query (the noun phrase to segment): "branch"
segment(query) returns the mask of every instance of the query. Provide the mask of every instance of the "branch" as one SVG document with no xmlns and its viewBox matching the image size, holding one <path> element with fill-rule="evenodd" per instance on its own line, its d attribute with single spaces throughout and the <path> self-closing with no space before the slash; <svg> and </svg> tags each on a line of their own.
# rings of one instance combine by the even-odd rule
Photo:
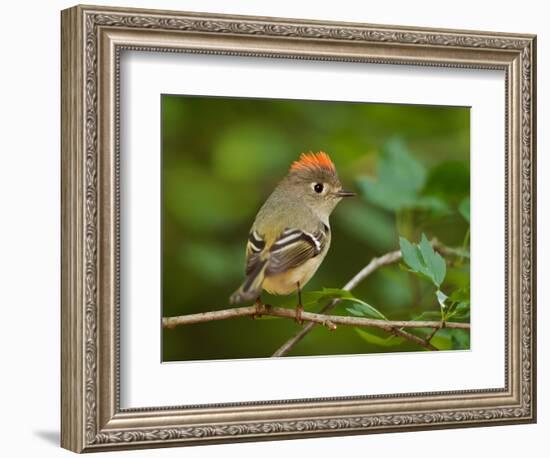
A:
<svg viewBox="0 0 550 458">
<path fill-rule="evenodd" d="M 412 320 L 408 321 L 374 319 L 362 317 L 323 314 L 303 311 L 300 316 L 305 321 L 325 325 L 329 324 L 328 328 L 337 329 L 330 324 L 335 324 L 368 327 L 375 327 L 389 331 L 391 327 L 406 328 L 425 328 L 440 329 L 444 327 L 462 329 L 470 329 L 470 324 L 461 322 L 421 321 Z M 204 322 L 224 320 L 244 316 L 263 316 L 261 315 L 295 319 L 297 312 L 293 309 L 273 306 L 265 304 L 228 309 L 163 318 L 163 327 L 168 328 Z"/>
<path fill-rule="evenodd" d="M 381 267 L 398 262 L 403 258 L 400 250 L 397 250 L 373 259 L 347 283 L 342 289 L 347 291 L 351 291 L 367 277 Z M 284 356 L 312 330 L 316 323 L 310 322 L 292 337 L 287 340 L 272 356 Z M 443 254 L 452 255 L 460 255 L 457 250 L 448 247 L 441 243 L 438 239 L 434 238 L 431 242 L 435 249 L 439 251 Z M 333 309 L 340 301 L 340 299 L 334 299 L 321 309 L 319 313 L 324 313 Z M 402 337 L 412 341 L 417 337 L 404 331 L 408 336 L 402 335 Z M 425 343 L 429 344 L 429 340 L 426 340 Z"/>
<path fill-rule="evenodd" d="M 343 290 L 350 291 L 363 281 L 368 276 L 381 267 L 387 265 L 395 263 L 402 259 L 402 255 L 400 250 L 396 250 L 379 257 L 372 258 L 370 262 L 351 279 L 344 285 Z M 312 330 L 316 323 L 310 322 L 303 327 L 300 331 L 286 341 L 272 356 L 284 356 Z M 333 309 L 340 301 L 339 299 L 334 299 L 323 307 L 320 311 L 320 313 L 324 313 Z M 408 336 L 416 337 L 411 334 Z"/>
<path fill-rule="evenodd" d="M 429 342 L 405 331 L 401 328 L 428 328 L 439 329 L 443 327 L 465 329 L 470 329 L 469 323 L 430 321 L 393 321 L 349 316 L 329 315 L 302 311 L 301 319 L 312 324 L 321 324 L 332 330 L 336 329 L 337 325 L 341 325 L 378 328 L 392 334 L 397 335 L 431 350 L 437 350 Z M 173 328 L 177 326 L 228 319 L 245 316 L 258 316 L 265 315 L 292 319 L 296 319 L 296 312 L 292 309 L 278 307 L 263 304 L 251 306 L 227 309 L 202 313 L 163 318 L 163 328 Z"/>
<path fill-rule="evenodd" d="M 272 356 L 284 356 L 311 331 L 314 326 L 320 324 L 334 331 L 338 325 L 344 325 L 377 328 L 410 341 L 430 350 L 438 350 L 429 342 L 435 333 L 443 327 L 465 329 L 470 329 L 470 323 L 430 321 L 392 321 L 348 316 L 330 315 L 326 314 L 342 300 L 338 298 L 333 300 L 324 306 L 319 313 L 301 312 L 301 320 L 308 322 L 298 333 L 286 341 Z M 266 315 L 278 317 L 296 319 L 296 312 L 292 309 L 276 307 L 265 304 L 255 304 L 257 305 L 194 314 L 170 317 L 163 317 L 162 322 L 163 328 L 173 328 L 177 326 L 228 319 L 245 316 L 257 316 Z M 397 250 L 373 259 L 343 286 L 343 290 L 350 291 L 375 271 L 383 266 L 395 263 L 402 259 L 401 250 Z M 432 328 L 433 331 L 426 340 L 404 330 L 403 328 Z M 437 239 L 433 239 L 431 243 L 437 249 L 443 252 L 445 250 L 449 254 L 455 254 L 452 250 L 440 243 Z"/>
</svg>

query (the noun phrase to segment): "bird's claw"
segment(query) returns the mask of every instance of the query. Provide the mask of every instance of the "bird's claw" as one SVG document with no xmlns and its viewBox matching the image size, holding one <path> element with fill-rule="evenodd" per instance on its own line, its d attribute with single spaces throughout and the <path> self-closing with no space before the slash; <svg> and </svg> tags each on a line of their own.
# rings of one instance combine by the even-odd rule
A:
<svg viewBox="0 0 550 458">
<path fill-rule="evenodd" d="M 252 319 L 262 318 L 261 317 L 264 310 L 265 305 L 263 303 L 259 297 L 255 302 L 255 312 L 252 316 Z"/>
<path fill-rule="evenodd" d="M 298 324 L 303 325 L 302 312 L 304 311 L 304 307 L 300 304 L 296 306 L 295 313 L 295 320 Z"/>
</svg>

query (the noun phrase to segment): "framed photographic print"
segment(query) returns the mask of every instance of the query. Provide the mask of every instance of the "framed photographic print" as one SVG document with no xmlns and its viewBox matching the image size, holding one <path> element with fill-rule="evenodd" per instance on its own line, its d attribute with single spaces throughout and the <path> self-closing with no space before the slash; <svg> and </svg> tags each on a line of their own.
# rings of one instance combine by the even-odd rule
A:
<svg viewBox="0 0 550 458">
<path fill-rule="evenodd" d="M 62 11 L 62 446 L 77 452 L 532 422 L 536 420 L 535 173 L 536 38 L 526 35 L 84 6 Z"/>
</svg>

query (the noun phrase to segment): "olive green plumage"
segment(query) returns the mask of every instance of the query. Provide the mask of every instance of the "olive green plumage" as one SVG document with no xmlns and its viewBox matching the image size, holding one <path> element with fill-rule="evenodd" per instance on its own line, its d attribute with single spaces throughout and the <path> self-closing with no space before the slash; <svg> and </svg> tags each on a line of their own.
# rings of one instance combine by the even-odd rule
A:
<svg viewBox="0 0 550 458">
<path fill-rule="evenodd" d="M 322 262 L 330 246 L 331 236 L 329 216 L 342 198 L 354 194 L 342 189 L 334 165 L 326 153 L 321 152 L 314 154 L 302 154 L 299 160 L 293 163 L 288 174 L 278 185 L 260 209 L 251 228 L 246 249 L 246 260 L 245 279 L 242 285 L 229 299 L 232 304 L 256 300 L 263 290 L 273 294 L 289 294 L 302 287 L 310 280 Z"/>
</svg>

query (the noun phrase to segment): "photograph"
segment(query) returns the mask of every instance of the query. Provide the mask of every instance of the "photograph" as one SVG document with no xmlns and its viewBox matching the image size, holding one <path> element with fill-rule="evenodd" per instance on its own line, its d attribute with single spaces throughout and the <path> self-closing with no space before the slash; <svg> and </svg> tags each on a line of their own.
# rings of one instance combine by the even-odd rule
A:
<svg viewBox="0 0 550 458">
<path fill-rule="evenodd" d="M 162 203 L 161 201 L 162 362 L 283 357 L 303 357 L 425 351 L 462 351 L 470 349 L 470 106 L 433 106 L 354 102 L 161 94 Z"/>
</svg>

